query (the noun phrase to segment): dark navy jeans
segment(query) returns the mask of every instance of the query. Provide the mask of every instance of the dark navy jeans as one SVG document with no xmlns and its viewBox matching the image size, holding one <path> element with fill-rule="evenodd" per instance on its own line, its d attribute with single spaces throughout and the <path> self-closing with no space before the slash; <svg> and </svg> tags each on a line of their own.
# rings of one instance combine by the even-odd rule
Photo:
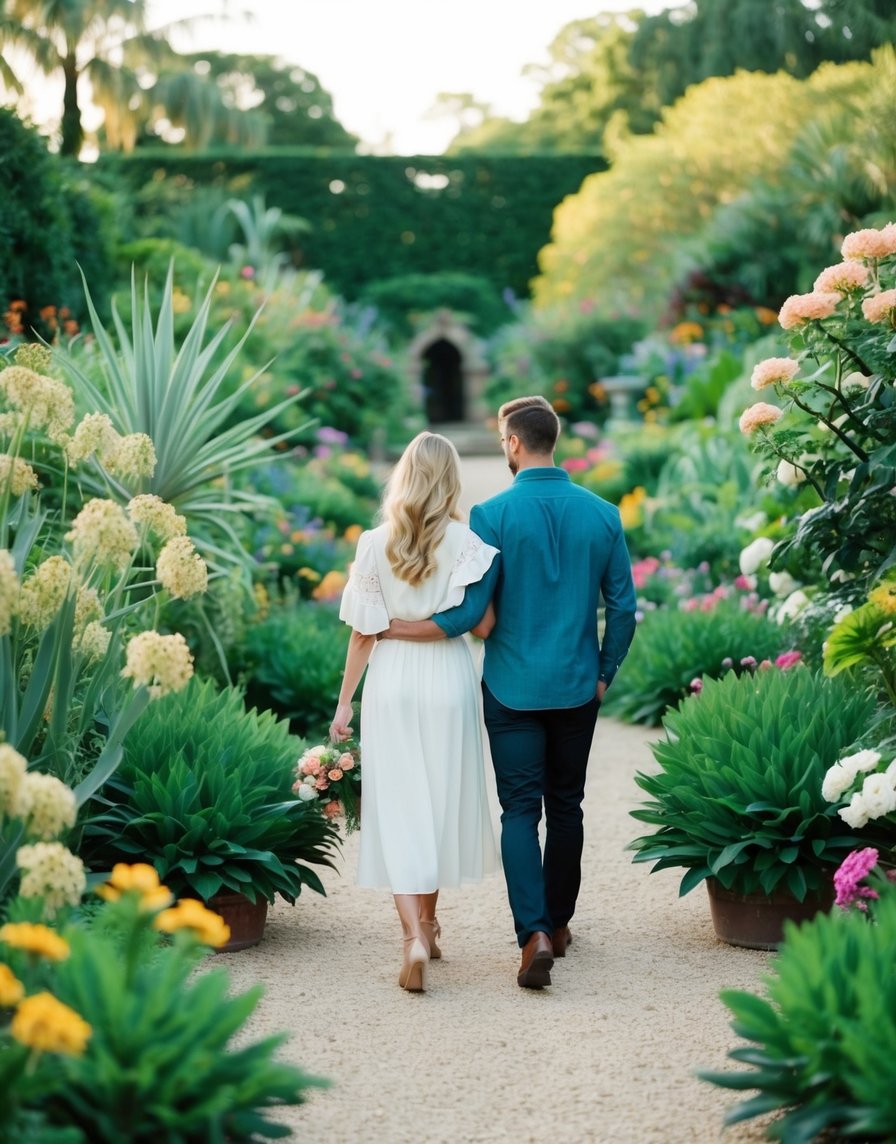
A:
<svg viewBox="0 0 896 1144">
<path fill-rule="evenodd" d="M 538 930 L 548 933 L 567 924 L 573 915 L 581 880 L 581 859 L 583 844 L 583 802 L 587 764 L 599 706 L 596 697 L 580 707 L 522 711 L 504 707 L 483 683 L 483 706 L 502 814 L 501 850 L 509 901 L 520 947 Z M 543 807 L 546 819 L 546 837 L 543 857 L 538 834 Z"/>
</svg>

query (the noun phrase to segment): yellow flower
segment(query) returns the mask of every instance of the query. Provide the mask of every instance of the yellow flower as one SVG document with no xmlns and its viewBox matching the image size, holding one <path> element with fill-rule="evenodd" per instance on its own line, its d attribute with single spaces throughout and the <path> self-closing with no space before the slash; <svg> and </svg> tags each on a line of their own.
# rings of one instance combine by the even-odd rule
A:
<svg viewBox="0 0 896 1144">
<path fill-rule="evenodd" d="M 313 598 L 319 600 L 331 600 L 340 596 L 347 582 L 345 574 L 339 571 L 333 570 L 327 573 L 316 587 L 312 591 Z"/>
<path fill-rule="evenodd" d="M 0 928 L 0 940 L 12 948 L 16 948 L 55 961 L 65 960 L 70 952 L 68 943 L 53 930 L 47 926 L 41 924 L 21 923 L 8 923 Z"/>
<path fill-rule="evenodd" d="M 127 644 L 126 665 L 121 673 L 124 678 L 132 678 L 135 686 L 146 686 L 152 699 L 157 699 L 171 692 L 182 690 L 193 674 L 193 659 L 185 639 L 181 634 L 162 635 L 152 629 L 135 635 Z"/>
<path fill-rule="evenodd" d="M 230 939 L 230 929 L 219 915 L 208 909 L 199 901 L 192 899 L 180 899 L 175 906 L 160 913 L 154 923 L 155 927 L 164 932 L 173 933 L 183 929 L 191 929 L 200 942 L 215 947 L 225 944 Z"/>
<path fill-rule="evenodd" d="M 77 1056 L 83 1053 L 92 1031 L 91 1027 L 80 1015 L 47 992 L 40 992 L 21 1001 L 10 1025 L 10 1034 L 23 1045 L 43 1051 Z"/>
<path fill-rule="evenodd" d="M 108 416 L 100 413 L 87 413 L 77 427 L 73 435 L 64 448 L 68 464 L 75 466 L 95 454 L 100 461 L 105 464 L 115 452 L 121 439 Z"/>
<path fill-rule="evenodd" d="M 351 543 L 356 543 L 363 531 L 362 525 L 356 524 L 352 524 L 344 531 L 344 539 Z"/>
<path fill-rule="evenodd" d="M 896 581 L 889 581 L 881 584 L 870 592 L 869 597 L 869 601 L 881 611 L 887 614 L 896 614 Z"/>
<path fill-rule="evenodd" d="M 106 467 L 113 473 L 121 477 L 137 479 L 152 476 L 156 468 L 157 457 L 152 439 L 146 433 L 135 433 L 122 437 L 116 449 L 109 459 Z"/>
<path fill-rule="evenodd" d="M 643 522 L 643 503 L 646 498 L 646 491 L 643 487 L 639 486 L 621 498 L 619 505 L 620 518 L 624 529 L 629 530 L 636 528 Z"/>
<path fill-rule="evenodd" d="M 306 566 L 299 569 L 295 575 L 300 578 L 309 580 L 313 582 L 319 581 L 321 577 L 319 572 L 312 568 Z"/>
<path fill-rule="evenodd" d="M 0 1008 L 11 1008 L 18 1004 L 24 994 L 24 987 L 7 965 L 0 963 Z"/>
<path fill-rule="evenodd" d="M 140 908 L 147 911 L 163 909 L 171 904 L 173 896 L 166 886 L 161 884 L 156 869 L 147 863 L 126 864 L 117 862 L 113 868 L 111 876 L 108 881 L 97 888 L 97 894 L 108 901 L 115 901 L 128 892 L 140 894 Z"/>
</svg>

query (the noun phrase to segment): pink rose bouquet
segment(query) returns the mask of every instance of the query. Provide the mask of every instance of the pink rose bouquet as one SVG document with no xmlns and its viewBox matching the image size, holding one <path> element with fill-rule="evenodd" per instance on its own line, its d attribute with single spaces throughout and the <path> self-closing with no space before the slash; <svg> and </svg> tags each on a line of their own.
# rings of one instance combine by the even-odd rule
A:
<svg viewBox="0 0 896 1144">
<path fill-rule="evenodd" d="M 344 816 L 347 834 L 355 831 L 360 823 L 361 775 L 359 747 L 350 740 L 339 744 L 323 744 L 307 748 L 297 761 L 293 791 L 301 801 L 320 800 L 323 804 L 323 813 L 329 818 Z"/>
</svg>

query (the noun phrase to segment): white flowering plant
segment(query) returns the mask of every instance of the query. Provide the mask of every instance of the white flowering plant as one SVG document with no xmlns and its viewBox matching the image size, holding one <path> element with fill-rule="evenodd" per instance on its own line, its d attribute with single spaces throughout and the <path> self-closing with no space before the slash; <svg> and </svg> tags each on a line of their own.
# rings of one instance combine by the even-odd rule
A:
<svg viewBox="0 0 896 1144">
<path fill-rule="evenodd" d="M 879 229 L 865 229 L 846 236 L 841 246 L 842 262 L 819 273 L 811 293 L 789 297 L 780 310 L 779 321 L 789 341 L 791 356 L 769 358 L 756 364 L 751 380 L 754 389 L 778 397 L 779 403 L 762 400 L 742 412 L 740 427 L 770 464 L 769 476 L 792 488 L 802 486 L 814 491 L 816 503 L 807 508 L 803 504 L 772 555 L 772 567 L 805 567 L 821 557 L 825 592 L 851 605 L 859 600 L 896 565 L 892 540 L 896 527 L 896 225 L 894 221 Z"/>
<path fill-rule="evenodd" d="M 293 791 L 301 801 L 323 801 L 323 812 L 329 819 L 344 816 L 347 834 L 360 826 L 361 782 L 360 749 L 352 739 L 336 744 L 320 744 L 306 749 L 296 763 Z"/>
<path fill-rule="evenodd" d="M 837 814 L 851 829 L 860 830 L 872 825 L 877 845 L 885 844 L 888 838 L 890 850 L 896 843 L 896 743 L 888 742 L 873 748 L 863 748 L 842 757 L 829 768 L 825 775 L 822 786 L 822 794 L 827 803 L 840 804 Z"/>
</svg>

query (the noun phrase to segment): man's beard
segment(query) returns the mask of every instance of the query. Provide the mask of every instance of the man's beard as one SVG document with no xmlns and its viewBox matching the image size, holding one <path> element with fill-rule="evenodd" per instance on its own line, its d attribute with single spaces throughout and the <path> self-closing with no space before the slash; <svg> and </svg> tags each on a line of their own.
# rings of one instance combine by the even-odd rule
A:
<svg viewBox="0 0 896 1144">
<path fill-rule="evenodd" d="M 513 458 L 508 456 L 506 459 L 508 467 L 512 475 L 517 475 L 519 466 L 517 461 Z"/>
</svg>

